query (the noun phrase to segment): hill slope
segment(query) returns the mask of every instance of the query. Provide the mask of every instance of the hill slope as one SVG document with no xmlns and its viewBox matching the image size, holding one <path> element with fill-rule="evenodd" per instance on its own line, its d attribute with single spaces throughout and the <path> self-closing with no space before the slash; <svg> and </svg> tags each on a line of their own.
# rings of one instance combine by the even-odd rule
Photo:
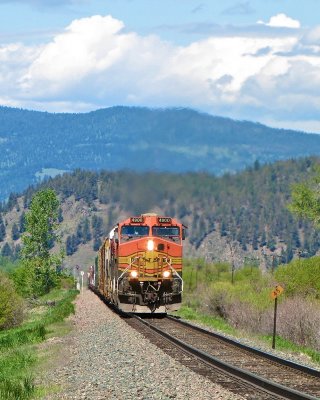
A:
<svg viewBox="0 0 320 400">
<path fill-rule="evenodd" d="M 315 255 L 320 246 L 320 234 L 306 222 L 295 220 L 286 208 L 290 198 L 291 183 L 302 181 L 313 174 L 313 165 L 320 163 L 319 159 L 305 159 L 279 162 L 261 167 L 257 162 L 254 167 L 237 174 L 218 177 L 203 173 L 172 174 L 162 173 L 111 172 L 105 171 L 98 173 L 78 170 L 71 174 L 56 177 L 41 185 L 53 187 L 61 198 L 62 218 L 61 231 L 68 255 L 67 264 L 92 263 L 94 255 L 106 233 L 121 219 L 145 212 L 151 212 L 176 217 L 189 227 L 185 254 L 204 257 L 208 260 L 231 261 L 231 246 L 234 251 L 236 265 L 240 266 L 248 258 L 261 262 L 267 269 L 273 263 L 288 262 L 301 251 L 303 256 Z M 6 242 L 10 243 L 9 254 L 18 245 L 22 222 L 22 216 L 35 190 L 31 187 L 19 199 L 12 195 L 0 218 L 0 225 L 5 227 L 6 235 L 0 239 L 1 252 L 4 252 Z"/>
<path fill-rule="evenodd" d="M 70 171 L 78 168 L 95 170 L 106 169 L 110 170 L 131 169 L 135 171 L 166 171 L 170 172 L 205 171 L 220 175 L 225 172 L 240 170 L 258 160 L 262 163 L 303 156 L 320 154 L 320 135 L 305 134 L 293 131 L 273 129 L 256 123 L 235 121 L 225 118 L 216 117 L 186 109 L 158 109 L 115 107 L 82 114 L 55 114 L 0 107 L 0 200 L 6 198 L 10 192 L 17 192 L 22 190 L 45 174 L 50 175 L 63 171 Z"/>
</svg>

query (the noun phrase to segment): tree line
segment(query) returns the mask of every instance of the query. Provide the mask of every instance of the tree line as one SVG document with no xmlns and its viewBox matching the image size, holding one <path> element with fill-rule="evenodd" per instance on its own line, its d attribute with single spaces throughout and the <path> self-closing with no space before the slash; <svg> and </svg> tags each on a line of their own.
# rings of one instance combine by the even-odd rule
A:
<svg viewBox="0 0 320 400">
<path fill-rule="evenodd" d="M 296 218 L 288 209 L 293 185 L 315 175 L 319 159 L 314 157 L 279 162 L 262 166 L 257 162 L 241 173 L 224 175 L 219 177 L 206 173 L 194 173 L 176 174 L 151 172 L 143 173 L 128 171 L 113 172 L 109 171 L 96 172 L 79 170 L 50 179 L 36 187 L 30 187 L 22 194 L 24 207 L 28 207 L 36 190 L 49 187 L 55 190 L 62 202 L 71 196 L 78 200 L 82 200 L 94 211 L 91 217 L 78 219 L 76 230 L 65 239 L 67 256 L 73 254 L 80 245 L 91 241 L 94 251 L 98 248 L 103 237 L 114 225 L 122 215 L 138 215 L 155 209 L 180 220 L 188 226 L 188 237 L 192 247 L 197 250 L 205 238 L 212 232 L 217 232 L 220 236 L 238 244 L 246 252 L 264 249 L 272 253 L 281 249 L 281 262 L 288 262 L 298 253 L 302 256 L 313 256 L 320 246 L 320 234 L 308 220 Z M 7 211 L 17 206 L 18 194 L 11 194 L 8 203 L 1 205 L 2 221 Z M 94 213 L 98 204 L 108 205 L 107 215 L 102 219 Z M 10 235 L 17 238 L 22 227 L 19 222 Z M 0 217 L 0 233 L 3 225 Z"/>
</svg>

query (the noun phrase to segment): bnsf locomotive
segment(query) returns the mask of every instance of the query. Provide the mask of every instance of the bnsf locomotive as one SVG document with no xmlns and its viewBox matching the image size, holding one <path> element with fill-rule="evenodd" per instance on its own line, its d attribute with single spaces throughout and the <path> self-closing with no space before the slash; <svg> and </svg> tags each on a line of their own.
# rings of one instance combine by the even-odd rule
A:
<svg viewBox="0 0 320 400">
<path fill-rule="evenodd" d="M 162 313 L 178 310 L 181 304 L 181 297 L 183 288 L 182 271 L 182 240 L 184 240 L 186 227 L 172 218 L 159 216 L 155 214 L 143 214 L 139 216 L 129 218 L 117 224 L 111 231 L 100 248 L 97 260 L 94 267 L 91 267 L 89 277 L 89 285 L 102 296 L 114 304 L 121 310 L 126 312 L 147 313 L 153 312 Z"/>
</svg>

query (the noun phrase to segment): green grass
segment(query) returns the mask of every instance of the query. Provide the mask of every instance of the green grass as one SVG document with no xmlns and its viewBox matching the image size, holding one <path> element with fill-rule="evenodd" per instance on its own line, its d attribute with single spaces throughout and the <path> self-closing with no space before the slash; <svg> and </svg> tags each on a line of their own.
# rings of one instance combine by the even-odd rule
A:
<svg viewBox="0 0 320 400">
<path fill-rule="evenodd" d="M 0 400 L 22 400 L 34 398 L 36 391 L 32 372 L 36 367 L 39 360 L 36 349 L 34 345 L 45 340 L 48 334 L 55 325 L 59 325 L 68 316 L 74 312 L 74 305 L 72 303 L 78 292 L 74 290 L 55 290 L 51 294 L 41 298 L 37 307 L 41 307 L 39 313 L 30 315 L 30 319 L 24 323 L 21 327 L 0 332 Z M 56 300 L 55 306 L 45 306 L 46 300 Z"/>
<path fill-rule="evenodd" d="M 13 378 L 8 379 L 4 378 L 0 384 L 0 398 L 8 400 L 20 400 L 31 399 L 34 393 L 35 389 L 32 377 L 24 377 L 21 379 L 11 379 Z"/>
<path fill-rule="evenodd" d="M 302 353 L 310 357 L 312 361 L 313 361 L 320 364 L 320 352 L 317 351 L 313 349 L 306 347 L 297 345 L 279 336 L 276 336 L 276 340 L 275 345 L 276 349 L 284 351 L 287 351 L 295 353 Z M 273 337 L 270 335 L 266 336 L 262 336 L 261 338 L 264 342 L 269 343 L 271 348 L 271 346 Z"/>
<path fill-rule="evenodd" d="M 1 351 L 0 360 L 0 399 L 30 399 L 34 391 L 34 386 L 32 377 L 30 375 L 29 369 L 36 362 L 36 358 L 32 351 L 25 347 L 9 349 L 5 352 Z"/>
<path fill-rule="evenodd" d="M 180 310 L 174 314 L 188 320 L 199 322 L 205 325 L 221 331 L 230 334 L 235 334 L 237 331 L 224 320 L 222 318 L 210 316 L 205 314 L 201 314 L 192 308 L 187 306 L 182 306 Z"/>
<path fill-rule="evenodd" d="M 17 347 L 24 344 L 31 343 L 37 343 L 43 341 L 45 338 L 46 330 L 44 324 L 34 323 L 28 323 L 24 325 L 24 326 L 6 331 L 0 333 L 0 349 L 6 348 Z"/>
</svg>

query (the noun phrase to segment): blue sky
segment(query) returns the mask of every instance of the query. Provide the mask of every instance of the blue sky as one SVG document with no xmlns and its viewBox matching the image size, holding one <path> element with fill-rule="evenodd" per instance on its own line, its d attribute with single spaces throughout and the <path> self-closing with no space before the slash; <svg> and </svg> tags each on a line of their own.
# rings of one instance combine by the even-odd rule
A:
<svg viewBox="0 0 320 400">
<path fill-rule="evenodd" d="M 320 13 L 320 0 L 247 0 L 243 1 L 147 0 L 0 0 L 0 104 L 4 105 L 56 112 L 82 112 L 115 105 L 162 107 L 189 107 L 211 114 L 261 122 L 273 126 L 320 133 Z"/>
</svg>

